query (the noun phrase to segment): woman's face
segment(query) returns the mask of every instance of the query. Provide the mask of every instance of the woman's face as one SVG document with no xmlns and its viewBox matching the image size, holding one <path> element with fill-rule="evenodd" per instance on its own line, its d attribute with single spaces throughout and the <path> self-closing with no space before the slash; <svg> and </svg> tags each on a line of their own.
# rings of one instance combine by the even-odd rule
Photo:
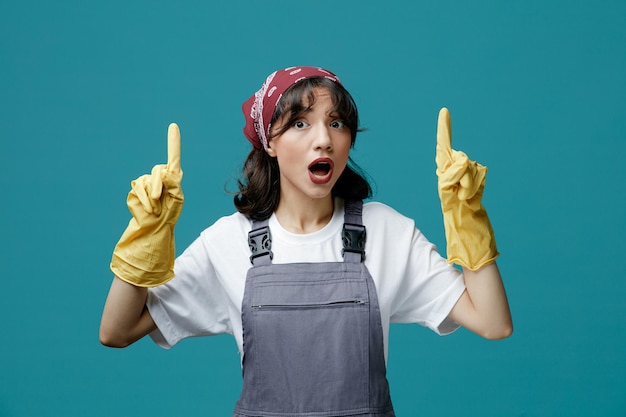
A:
<svg viewBox="0 0 626 417">
<path fill-rule="evenodd" d="M 281 197 L 296 198 L 304 197 L 310 199 L 330 198 L 332 189 L 346 166 L 351 145 L 351 133 L 349 129 L 333 110 L 333 102 L 327 90 L 323 88 L 315 88 L 315 104 L 307 110 L 298 120 L 283 133 L 271 139 L 269 143 L 268 155 L 276 157 L 280 169 Z M 280 129 L 285 121 L 279 118 L 273 131 Z"/>
</svg>

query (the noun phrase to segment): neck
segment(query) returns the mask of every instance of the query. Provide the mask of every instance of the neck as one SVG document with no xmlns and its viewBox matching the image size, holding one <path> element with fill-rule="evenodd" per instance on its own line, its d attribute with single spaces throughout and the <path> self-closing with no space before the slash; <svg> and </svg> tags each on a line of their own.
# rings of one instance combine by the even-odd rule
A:
<svg viewBox="0 0 626 417">
<path fill-rule="evenodd" d="M 332 218 L 334 210 L 334 204 L 332 196 L 321 199 L 312 199 L 292 201 L 285 199 L 281 194 L 281 199 L 275 212 L 276 218 L 284 229 L 292 233 L 301 234 L 305 234 L 312 233 L 321 229 L 329 223 Z"/>
</svg>

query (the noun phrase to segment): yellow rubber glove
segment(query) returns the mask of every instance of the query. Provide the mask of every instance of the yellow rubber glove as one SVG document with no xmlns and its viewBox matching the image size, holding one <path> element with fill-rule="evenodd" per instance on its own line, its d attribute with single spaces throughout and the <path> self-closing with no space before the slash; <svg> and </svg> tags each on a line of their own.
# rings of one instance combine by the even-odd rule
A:
<svg viewBox="0 0 626 417">
<path fill-rule="evenodd" d="M 486 176 L 487 168 L 468 158 L 466 154 L 451 148 L 451 133 L 450 114 L 446 108 L 442 108 L 439 113 L 437 135 L 436 158 L 439 197 L 441 201 L 447 245 L 447 251 L 448 263 L 455 263 L 474 271 L 485 265 L 493 262 L 499 254 L 497 250 L 493 230 L 486 212 L 481 202 Z"/>
<path fill-rule="evenodd" d="M 174 277 L 173 269 L 175 256 L 174 227 L 182 210 L 184 198 L 181 187 L 182 173 L 180 162 L 180 132 L 177 124 L 170 124 L 168 131 L 168 165 L 155 165 L 150 175 L 143 175 L 131 183 L 132 188 L 128 195 L 127 204 L 130 211 L 133 216 L 114 250 L 111 263 L 111 269 L 116 276 L 129 283 L 141 287 L 152 287 L 163 284 Z"/>
</svg>

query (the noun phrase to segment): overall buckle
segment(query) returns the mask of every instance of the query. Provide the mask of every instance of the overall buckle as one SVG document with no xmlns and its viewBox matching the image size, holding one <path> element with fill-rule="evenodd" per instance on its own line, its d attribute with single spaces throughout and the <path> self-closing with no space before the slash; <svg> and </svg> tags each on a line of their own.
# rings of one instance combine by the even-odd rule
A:
<svg viewBox="0 0 626 417">
<path fill-rule="evenodd" d="M 271 234 L 268 225 L 260 228 L 256 229 L 250 231 L 248 235 L 248 242 L 251 253 L 250 260 L 254 265 L 254 259 L 267 255 L 272 259 L 273 258 L 273 254 L 271 250 Z"/>
<path fill-rule="evenodd" d="M 361 255 L 361 261 L 364 261 L 365 257 L 366 227 L 362 225 L 348 223 L 344 223 L 342 233 L 342 239 L 343 245 L 342 254 L 345 258 L 345 252 L 357 253 Z"/>
</svg>

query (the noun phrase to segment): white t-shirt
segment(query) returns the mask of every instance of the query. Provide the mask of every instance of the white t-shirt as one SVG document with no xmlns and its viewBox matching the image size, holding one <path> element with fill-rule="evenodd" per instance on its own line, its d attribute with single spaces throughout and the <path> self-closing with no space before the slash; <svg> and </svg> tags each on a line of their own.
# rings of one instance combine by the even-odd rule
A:
<svg viewBox="0 0 626 417">
<path fill-rule="evenodd" d="M 241 307 L 247 271 L 251 267 L 247 233 L 251 230 L 251 221 L 239 212 L 220 219 L 206 230 L 175 260 L 175 278 L 163 285 L 149 289 L 147 307 L 158 328 L 149 335 L 161 347 L 170 348 L 184 338 L 228 333 L 235 337 L 241 355 L 244 351 L 241 318 Z M 465 289 L 462 273 L 447 263 L 436 249 L 415 226 L 413 221 L 386 205 L 374 201 L 363 205 L 363 220 L 367 233 L 365 263 L 372 276 L 376 286 L 382 321 L 386 359 L 388 348 L 389 323 L 418 323 L 442 335 L 455 331 L 460 326 L 446 317 Z M 342 200 L 336 200 L 335 211 L 330 222 L 322 229 L 310 234 L 293 234 L 283 229 L 274 214 L 269 221 L 272 238 L 273 263 L 320 262 L 343 261 L 341 233 L 344 219 L 344 208 Z"/>
</svg>

